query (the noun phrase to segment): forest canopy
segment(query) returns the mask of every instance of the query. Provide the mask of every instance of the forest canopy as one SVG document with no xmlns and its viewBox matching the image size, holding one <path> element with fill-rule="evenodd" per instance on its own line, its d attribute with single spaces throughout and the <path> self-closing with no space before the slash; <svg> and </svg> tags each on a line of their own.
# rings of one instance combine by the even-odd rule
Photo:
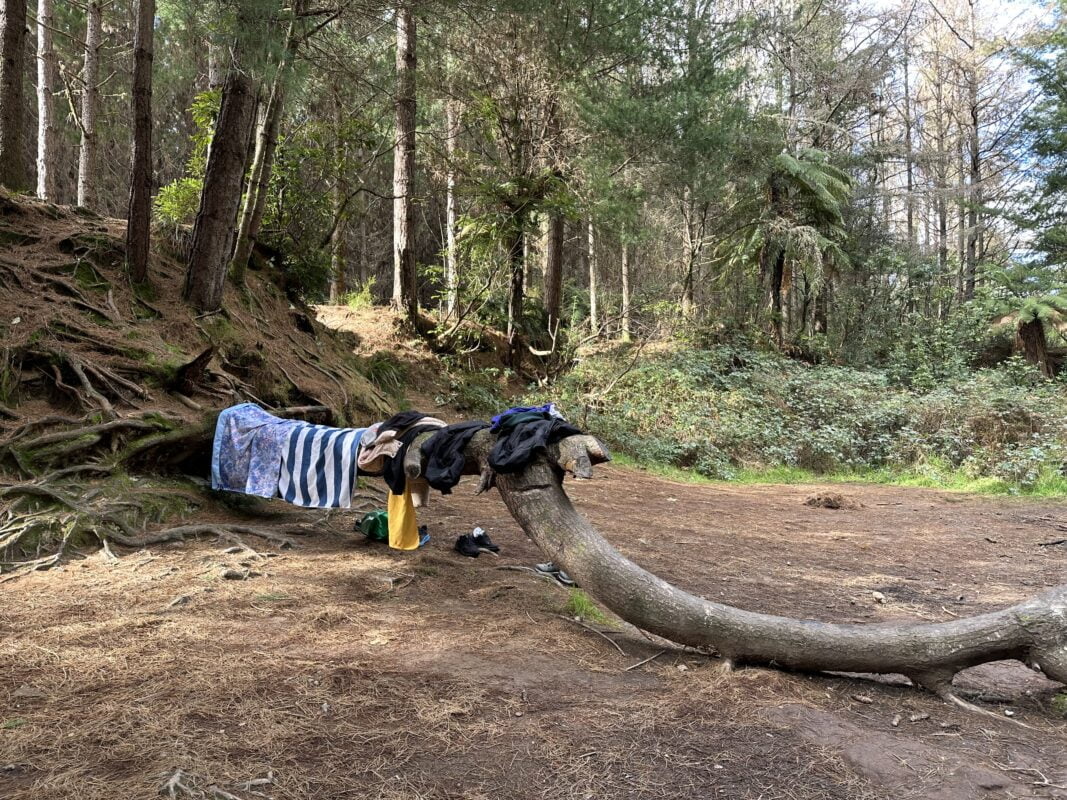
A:
<svg viewBox="0 0 1067 800">
<path fill-rule="evenodd" d="M 422 308 L 447 342 L 476 322 L 506 332 L 511 366 L 525 353 L 558 353 L 600 339 L 696 337 L 721 342 L 736 334 L 810 361 L 882 367 L 909 342 L 949 329 L 951 356 L 976 367 L 1000 362 L 1015 348 L 1047 378 L 1057 371 L 1064 349 L 1067 36 L 1063 8 L 969 0 L 926 2 L 567 2 L 412 2 L 389 5 L 274 0 L 5 2 L 0 120 L 0 183 L 131 221 L 131 274 L 144 281 L 148 220 L 188 249 L 187 299 L 202 312 L 217 308 L 226 274 L 239 283 L 248 264 L 280 267 L 289 290 L 307 301 L 393 303 L 413 318 Z"/>
</svg>

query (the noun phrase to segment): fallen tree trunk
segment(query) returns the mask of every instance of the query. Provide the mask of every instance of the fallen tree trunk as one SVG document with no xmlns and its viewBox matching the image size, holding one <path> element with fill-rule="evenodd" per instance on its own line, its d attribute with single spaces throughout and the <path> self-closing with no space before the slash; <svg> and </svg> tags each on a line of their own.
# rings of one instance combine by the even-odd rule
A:
<svg viewBox="0 0 1067 800">
<path fill-rule="evenodd" d="M 562 487 L 562 467 L 580 477 L 590 477 L 591 465 L 608 459 L 595 437 L 578 436 L 563 440 L 550 459 L 537 460 L 521 473 L 495 476 L 495 483 L 511 514 L 546 555 L 575 578 L 579 585 L 627 622 L 677 643 L 716 650 L 729 665 L 760 664 L 803 670 L 903 674 L 917 684 L 961 706 L 975 708 L 951 692 L 952 679 L 959 671 L 982 663 L 1015 658 L 1056 681 L 1067 684 L 1067 585 L 1058 586 L 1032 599 L 1003 610 L 944 623 L 831 624 L 746 611 L 691 595 L 646 571 L 616 550 L 576 511 Z M 473 438 L 467 450 L 468 471 L 483 474 L 482 487 L 489 486 L 487 459 L 494 438 L 483 430 Z"/>
</svg>

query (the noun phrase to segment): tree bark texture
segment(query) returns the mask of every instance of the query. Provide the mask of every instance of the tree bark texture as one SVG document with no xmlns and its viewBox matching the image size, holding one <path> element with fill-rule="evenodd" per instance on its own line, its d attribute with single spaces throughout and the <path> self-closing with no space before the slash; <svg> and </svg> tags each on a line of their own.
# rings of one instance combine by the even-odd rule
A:
<svg viewBox="0 0 1067 800">
<path fill-rule="evenodd" d="M 1038 367 L 1043 375 L 1047 378 L 1052 378 L 1054 374 L 1049 358 L 1047 340 L 1043 322 L 1039 319 L 1033 319 L 1019 325 L 1017 332 L 1019 344 L 1027 361 Z"/>
<path fill-rule="evenodd" d="M 235 240 L 237 215 L 241 199 L 250 136 L 255 116 L 255 93 L 250 77 L 235 68 L 228 74 L 223 90 L 221 105 L 208 158 L 199 208 L 193 229 L 189 263 L 183 295 L 197 310 L 204 312 L 217 310 L 221 305 L 226 272 Z"/>
<path fill-rule="evenodd" d="M 554 337 L 559 326 L 562 301 L 562 283 L 565 218 L 560 213 L 551 213 L 548 218 L 546 242 L 544 258 L 544 307 L 548 321 L 549 331 Z"/>
<path fill-rule="evenodd" d="M 969 31 L 968 54 L 963 71 L 966 83 L 966 104 L 968 120 L 967 140 L 968 152 L 968 168 L 966 265 L 963 297 L 967 302 L 974 299 L 979 261 L 982 257 L 981 249 L 982 229 L 983 224 L 981 207 L 983 203 L 981 135 L 980 120 L 979 79 L 978 73 L 980 57 L 977 51 L 976 0 L 968 0 L 969 14 Z"/>
<path fill-rule="evenodd" d="M 37 196 L 50 202 L 55 202 L 55 135 L 54 112 L 54 84 L 56 72 L 56 56 L 53 44 L 53 0 L 39 0 L 37 12 L 37 94 L 38 116 L 37 161 Z"/>
<path fill-rule="evenodd" d="M 266 207 L 267 195 L 278 138 L 284 103 L 285 80 L 297 46 L 295 22 L 291 21 L 288 27 L 284 53 L 275 71 L 262 120 L 256 134 L 256 143 L 250 175 L 248 192 L 242 212 L 233 264 L 233 276 L 238 282 L 242 281 L 254 243 L 258 237 Z"/>
<path fill-rule="evenodd" d="M 0 0 L 0 184 L 13 192 L 29 188 L 24 137 L 24 106 L 23 79 L 25 64 L 26 0 Z"/>
<path fill-rule="evenodd" d="M 508 345 L 507 364 L 516 368 L 519 355 L 520 333 L 524 311 L 525 261 L 525 219 L 522 209 L 513 209 L 511 224 L 511 240 L 509 244 L 508 257 L 510 268 L 510 284 L 507 311 L 507 341 Z"/>
<path fill-rule="evenodd" d="M 127 216 L 126 249 L 131 281 L 142 284 L 148 277 L 152 182 L 152 85 L 155 0 L 138 0 L 134 42 L 134 64 L 132 98 L 133 136 L 131 164 L 131 182 Z"/>
<path fill-rule="evenodd" d="M 447 166 L 445 223 L 446 231 L 445 275 L 445 312 L 447 317 L 452 317 L 457 313 L 458 293 L 458 272 L 456 246 L 457 213 L 456 192 L 457 171 L 456 166 L 456 152 L 459 129 L 458 103 L 450 97 L 445 104 L 445 137 Z"/>
<path fill-rule="evenodd" d="M 621 281 L 621 340 L 628 343 L 631 339 L 631 315 L 630 292 L 630 245 L 624 240 L 621 245 L 621 259 L 620 263 Z"/>
<path fill-rule="evenodd" d="M 599 330 L 599 319 L 597 298 L 598 290 L 598 266 L 596 256 L 596 246 L 595 227 L 591 218 L 587 223 L 588 270 L 589 292 L 590 325 L 591 333 L 595 336 Z"/>
<path fill-rule="evenodd" d="M 406 2 L 396 6 L 396 139 L 394 153 L 393 205 L 394 209 L 394 254 L 393 305 L 404 312 L 412 320 L 417 312 L 416 281 L 412 200 L 415 162 L 416 86 L 416 23 L 411 4 Z"/>
<path fill-rule="evenodd" d="M 978 664 L 1016 658 L 1055 681 L 1067 684 L 1067 585 L 1055 587 L 1036 597 L 1000 611 L 939 623 L 834 624 L 746 611 L 691 595 L 641 568 L 618 552 L 575 510 L 561 485 L 561 468 L 579 477 L 591 477 L 591 465 L 608 459 L 603 447 L 591 436 L 575 436 L 562 441 L 544 457 L 517 474 L 494 476 L 502 499 L 524 531 L 554 563 L 567 571 L 579 585 L 619 616 L 642 629 L 684 645 L 713 649 L 731 665 L 758 664 L 813 671 L 903 674 L 919 685 L 965 707 L 969 705 L 952 693 L 951 682 L 956 672 Z M 469 471 L 482 473 L 484 485 L 492 436 L 483 430 L 474 436 L 466 451 Z"/>
<path fill-rule="evenodd" d="M 330 302 L 335 303 L 341 302 L 347 290 L 347 260 L 346 255 L 347 233 L 347 215 L 345 207 L 346 193 L 344 146 L 342 139 L 342 107 L 338 89 L 334 86 L 333 99 L 334 140 L 333 147 L 334 179 L 331 191 L 333 212 L 335 224 L 331 240 L 331 259 Z"/>
<path fill-rule="evenodd" d="M 99 60 L 103 37 L 103 4 L 98 0 L 90 0 L 87 7 L 87 20 L 84 61 L 82 73 L 82 88 L 80 117 L 81 131 L 77 188 L 77 205 L 90 208 L 96 205 L 96 168 L 98 144 L 96 126 L 99 90 Z"/>
<path fill-rule="evenodd" d="M 906 230 L 909 244 L 914 247 L 916 243 L 915 218 L 914 171 L 915 162 L 913 140 L 913 129 L 910 69 L 911 62 L 910 49 L 905 45 L 903 52 L 903 93 L 904 152 L 906 171 Z"/>
<path fill-rule="evenodd" d="M 218 90 L 222 88 L 225 78 L 226 72 L 223 49 L 216 41 L 209 39 L 206 44 L 207 52 L 207 87 L 209 91 Z"/>
</svg>

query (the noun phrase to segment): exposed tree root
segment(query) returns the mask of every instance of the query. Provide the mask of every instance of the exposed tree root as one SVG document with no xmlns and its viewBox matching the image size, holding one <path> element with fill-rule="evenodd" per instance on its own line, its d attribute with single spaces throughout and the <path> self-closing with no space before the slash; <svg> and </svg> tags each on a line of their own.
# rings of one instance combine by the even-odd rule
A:
<svg viewBox="0 0 1067 800">
<path fill-rule="evenodd" d="M 995 719 L 1002 722 L 1006 721 L 1018 726 L 1033 730 L 1033 726 L 1028 725 L 1019 720 L 999 715 L 987 709 L 983 708 L 960 697 L 959 693 L 951 691 L 940 691 L 936 693 L 944 700 L 966 711 Z"/>
<path fill-rule="evenodd" d="M 62 487 L 33 482 L 0 486 L 0 500 L 14 500 L 6 508 L 6 519 L 0 520 L 0 572 L 4 573 L 0 580 L 6 580 L 31 571 L 46 569 L 61 563 L 72 541 L 77 537 L 83 542 L 86 536 L 100 544 L 114 558 L 110 545 L 139 549 L 153 545 L 204 536 L 214 536 L 249 549 L 241 537 L 259 537 L 285 549 L 293 545 L 292 537 L 309 533 L 311 528 L 300 525 L 268 528 L 237 523 L 195 523 L 142 532 L 127 518 L 139 510 L 140 503 L 123 500 L 110 500 L 95 487 L 76 495 L 79 484 L 69 484 Z M 32 559 L 17 559 L 3 554 L 13 552 L 24 539 L 38 552 Z M 73 467 L 55 472 L 46 477 L 67 477 L 88 467 Z"/>
<path fill-rule="evenodd" d="M 34 436 L 32 431 L 42 426 L 44 419 L 22 425 L 0 443 L 0 463 L 6 460 L 13 461 L 24 476 L 31 476 L 43 468 L 63 463 L 69 464 L 74 456 L 85 461 L 77 467 L 82 471 L 104 471 L 108 467 L 99 463 L 120 447 L 130 435 L 161 432 L 168 429 L 173 423 L 159 415 L 112 419 L 105 422 L 94 421 L 91 415 L 80 418 L 54 416 L 45 418 L 53 424 L 65 424 L 73 427 Z"/>
<path fill-rule="evenodd" d="M 108 419 L 119 418 L 114 403 L 136 406 L 135 399 L 146 400 L 150 395 L 144 387 L 97 361 L 85 360 L 73 351 L 60 347 L 34 347 L 13 354 L 12 359 L 23 376 L 22 381 L 27 381 L 26 373 L 39 375 L 84 411 L 101 413 Z M 158 368 L 128 362 L 121 369 L 142 377 L 157 376 Z M 78 334 L 77 339 L 83 339 L 97 349 L 105 349 L 104 343 L 87 332 L 83 336 Z M 37 426 L 45 426 L 44 419 L 32 423 Z M 52 333 L 65 334 L 71 333 L 65 330 Z"/>
<path fill-rule="evenodd" d="M 170 386 L 173 390 L 187 394 L 192 394 L 203 380 L 208 366 L 215 353 L 215 346 L 209 346 L 192 360 L 178 368 Z"/>
<path fill-rule="evenodd" d="M 274 543 L 283 548 L 291 548 L 295 542 L 289 537 L 267 529 L 228 523 L 212 524 L 192 524 L 172 527 L 138 536 L 130 536 L 113 532 L 107 533 L 106 538 L 113 542 L 126 547 L 138 549 L 153 545 L 167 542 L 180 541 L 201 536 L 212 535 L 224 540 L 233 541 L 242 545 L 241 536 L 254 536 Z M 293 526 L 285 529 L 293 535 L 303 535 L 309 532 L 306 528 Z"/>
<path fill-rule="evenodd" d="M 0 446 L 9 445 L 30 433 L 34 429 L 57 425 L 70 425 L 83 424 L 89 419 L 88 415 L 78 418 L 63 415 L 48 415 L 34 419 L 29 420 L 15 428 L 8 437 L 0 441 Z"/>
</svg>

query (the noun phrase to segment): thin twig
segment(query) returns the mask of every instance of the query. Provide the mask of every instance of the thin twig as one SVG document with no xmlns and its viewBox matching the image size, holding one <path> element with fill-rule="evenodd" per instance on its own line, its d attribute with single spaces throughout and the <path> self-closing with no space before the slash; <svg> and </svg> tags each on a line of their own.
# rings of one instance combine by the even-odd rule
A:
<svg viewBox="0 0 1067 800">
<path fill-rule="evenodd" d="M 628 654 L 613 640 L 603 632 L 584 623 L 580 619 L 560 614 L 557 614 L 558 617 L 576 624 L 591 632 L 595 633 L 613 645 L 624 657 Z"/>
<path fill-rule="evenodd" d="M 641 666 L 657 658 L 667 652 L 666 650 L 661 650 L 653 655 L 623 669 L 623 671 L 629 671 Z"/>
</svg>

